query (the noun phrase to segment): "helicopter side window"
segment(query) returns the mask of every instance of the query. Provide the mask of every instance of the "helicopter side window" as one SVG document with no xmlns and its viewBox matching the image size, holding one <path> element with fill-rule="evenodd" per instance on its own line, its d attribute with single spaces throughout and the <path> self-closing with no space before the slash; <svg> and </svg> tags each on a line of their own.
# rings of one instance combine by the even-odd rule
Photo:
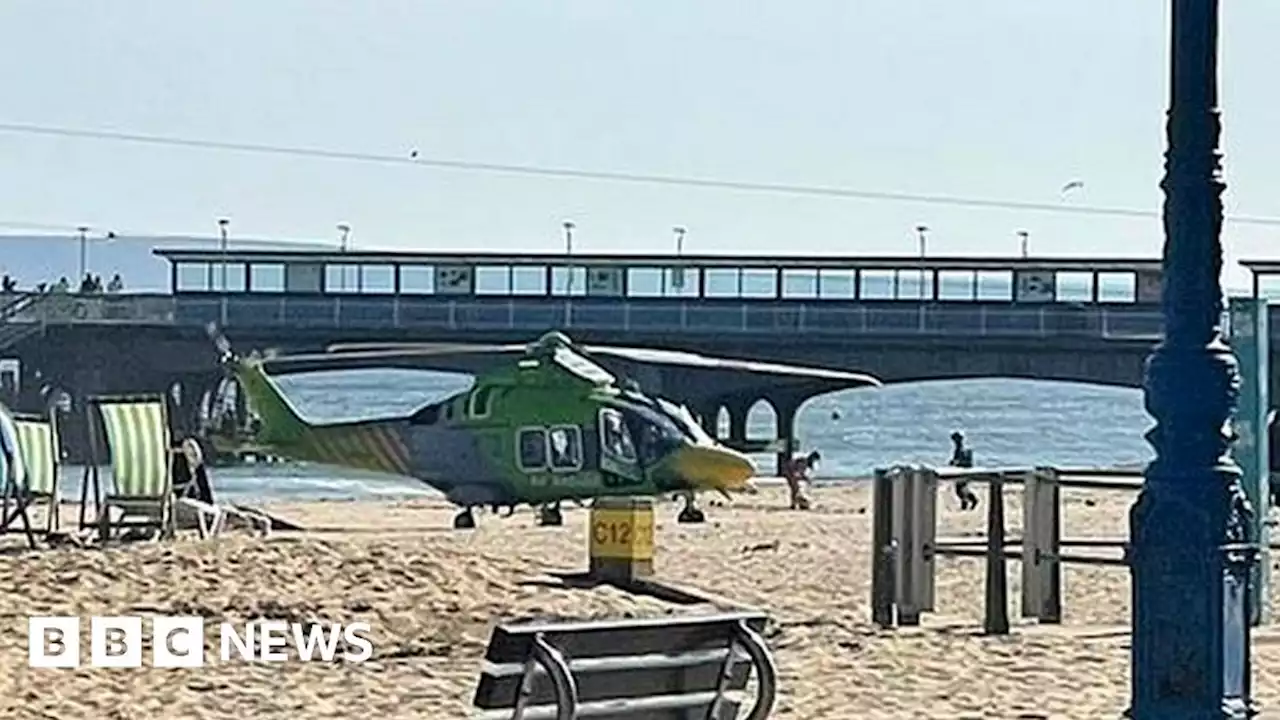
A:
<svg viewBox="0 0 1280 720">
<path fill-rule="evenodd" d="M 548 463 L 547 442 L 547 434 L 543 428 L 521 428 L 517 434 L 517 459 L 519 467 L 522 471 L 528 472 L 546 469 Z"/>
<path fill-rule="evenodd" d="M 582 440 L 581 429 L 575 425 L 561 425 L 552 427 L 547 435 L 550 452 L 550 464 L 553 470 L 568 471 L 580 470 L 583 466 Z"/>
<path fill-rule="evenodd" d="M 493 388 L 488 386 L 478 388 L 471 393 L 470 398 L 469 413 L 472 418 L 481 418 L 488 417 L 491 411 Z"/>
<path fill-rule="evenodd" d="M 611 408 L 605 408 L 600 411 L 599 421 L 601 444 L 606 453 L 616 458 L 631 462 L 637 460 L 637 453 L 630 434 L 627 429 L 620 412 Z"/>
</svg>

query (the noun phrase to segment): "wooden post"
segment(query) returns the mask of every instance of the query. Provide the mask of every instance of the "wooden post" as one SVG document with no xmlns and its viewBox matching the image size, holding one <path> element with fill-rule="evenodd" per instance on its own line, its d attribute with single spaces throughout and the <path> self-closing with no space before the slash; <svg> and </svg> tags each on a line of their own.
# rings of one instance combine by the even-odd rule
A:
<svg viewBox="0 0 1280 720">
<path fill-rule="evenodd" d="M 872 565 L 871 594 L 872 622 L 881 628 L 892 628 L 894 624 L 894 608 L 896 582 L 894 578 L 895 556 L 898 549 L 894 546 L 892 524 L 894 509 L 894 496 L 892 479 L 886 470 L 876 468 L 873 483 L 872 522 L 872 548 L 871 559 Z"/>
<path fill-rule="evenodd" d="M 988 483 L 989 493 L 986 568 L 986 616 L 984 622 L 984 633 L 991 635 L 1007 635 L 1010 628 L 1007 603 L 1007 578 L 1005 554 L 1004 512 L 1003 493 L 1003 479 L 998 476 L 993 476 Z"/>
<path fill-rule="evenodd" d="M 935 608 L 936 590 L 936 554 L 937 520 L 936 516 L 938 481 L 936 471 L 930 468 L 921 468 L 918 473 L 918 505 L 921 509 L 917 522 L 919 540 L 917 568 L 920 573 L 917 586 L 919 594 L 918 606 L 922 611 L 933 612 Z"/>
<path fill-rule="evenodd" d="M 920 543 L 917 522 L 919 516 L 918 483 L 914 480 L 915 470 L 908 468 L 895 468 L 892 478 L 894 493 L 893 537 L 896 548 L 895 577 L 895 602 L 897 606 L 898 622 L 900 626 L 919 626 L 921 612 L 918 586 L 919 572 L 917 568 L 920 558 L 917 549 Z"/>
<path fill-rule="evenodd" d="M 1038 619 L 1041 624 L 1056 624 L 1061 622 L 1062 612 L 1062 566 L 1060 558 L 1061 546 L 1061 502 L 1060 493 L 1061 487 L 1055 472 L 1051 471 L 1046 481 L 1047 490 L 1041 506 L 1045 508 L 1044 538 L 1042 543 L 1045 547 L 1045 552 L 1042 556 L 1044 587 L 1041 600 L 1042 604 Z"/>
<path fill-rule="evenodd" d="M 590 575 L 605 582 L 624 584 L 653 575 L 654 537 L 654 518 L 653 499 L 648 497 L 602 497 L 595 500 L 590 514 L 589 543 Z"/>
<path fill-rule="evenodd" d="M 1041 571 L 1042 553 L 1040 509 L 1042 491 L 1040 471 L 1033 471 L 1024 476 L 1023 495 L 1023 520 L 1021 550 L 1021 581 L 1020 608 L 1022 617 L 1038 617 L 1041 612 L 1043 586 L 1041 580 L 1043 576 Z"/>
</svg>

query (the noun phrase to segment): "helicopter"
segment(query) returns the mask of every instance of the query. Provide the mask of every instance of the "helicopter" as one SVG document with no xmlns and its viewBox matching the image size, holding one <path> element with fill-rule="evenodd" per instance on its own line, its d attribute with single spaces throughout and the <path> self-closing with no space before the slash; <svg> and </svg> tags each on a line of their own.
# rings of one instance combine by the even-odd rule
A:
<svg viewBox="0 0 1280 720">
<path fill-rule="evenodd" d="M 582 348 L 556 330 L 527 345 L 397 344 L 331 345 L 325 353 L 242 357 L 233 352 L 229 341 L 211 324 L 208 329 L 220 353 L 220 362 L 238 382 L 257 418 L 250 442 L 280 457 L 412 477 L 443 493 L 459 510 L 452 523 L 455 529 L 475 528 L 474 508 L 488 507 L 511 516 L 520 504 L 537 508 L 539 525 L 562 525 L 561 502 L 582 503 L 603 496 L 683 496 L 686 501 L 677 521 L 692 524 L 706 520 L 695 499 L 698 492 L 749 492 L 757 468 L 748 455 L 723 445 L 704 430 L 686 406 L 643 392 L 634 380 L 618 378 L 591 357 L 596 354 L 665 353 L 685 363 L 710 362 L 761 365 L 744 361 L 721 360 L 689 354 L 607 347 Z M 471 387 L 406 414 L 352 422 L 316 423 L 304 419 L 276 382 L 277 376 L 293 373 L 368 368 L 458 369 L 460 355 L 474 372 Z M 872 376 L 844 373 L 849 384 L 880 385 Z M 775 366 L 798 372 L 829 374 L 833 371 Z"/>
</svg>

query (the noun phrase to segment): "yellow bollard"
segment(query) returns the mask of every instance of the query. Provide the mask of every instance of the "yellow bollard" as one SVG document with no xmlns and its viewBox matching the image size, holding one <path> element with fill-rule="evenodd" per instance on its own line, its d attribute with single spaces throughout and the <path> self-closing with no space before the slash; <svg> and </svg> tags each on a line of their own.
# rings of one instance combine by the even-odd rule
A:
<svg viewBox="0 0 1280 720">
<path fill-rule="evenodd" d="M 606 497 L 596 499 L 590 512 L 589 539 L 590 574 L 600 580 L 624 583 L 653 576 L 654 536 L 654 509 L 652 497 Z"/>
</svg>

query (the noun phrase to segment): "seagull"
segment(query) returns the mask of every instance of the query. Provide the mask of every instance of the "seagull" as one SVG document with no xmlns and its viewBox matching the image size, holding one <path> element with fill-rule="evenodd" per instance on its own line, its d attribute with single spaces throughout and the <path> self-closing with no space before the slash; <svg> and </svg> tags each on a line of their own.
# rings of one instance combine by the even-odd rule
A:
<svg viewBox="0 0 1280 720">
<path fill-rule="evenodd" d="M 417 158 L 419 153 L 417 149 L 412 149 L 410 153 L 410 158 L 416 159 Z"/>
<path fill-rule="evenodd" d="M 1069 182 L 1062 187 L 1060 193 L 1064 198 L 1070 191 L 1078 189 L 1083 189 L 1084 185 L 1083 181 L 1079 180 L 1074 180 Z"/>
</svg>

